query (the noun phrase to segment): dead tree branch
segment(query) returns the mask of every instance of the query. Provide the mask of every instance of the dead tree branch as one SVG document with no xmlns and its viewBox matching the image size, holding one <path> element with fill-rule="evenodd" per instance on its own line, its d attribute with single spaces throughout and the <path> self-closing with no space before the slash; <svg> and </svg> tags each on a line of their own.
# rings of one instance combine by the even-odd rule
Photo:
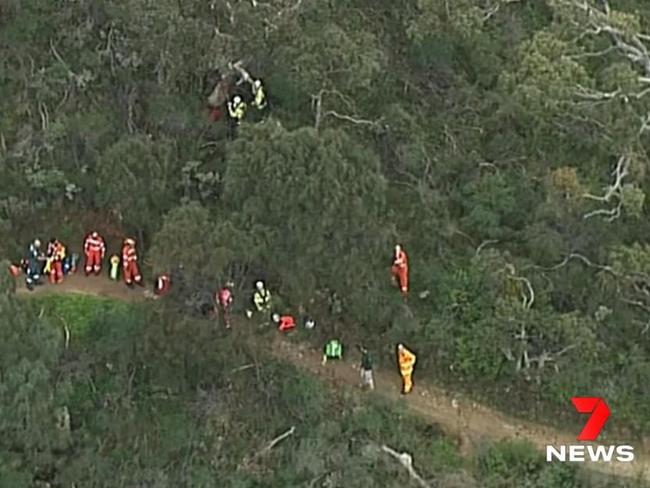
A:
<svg viewBox="0 0 650 488">
<path fill-rule="evenodd" d="M 499 241 L 494 239 L 490 239 L 482 242 L 477 248 L 475 253 L 475 257 L 478 257 L 480 253 L 485 247 L 489 245 L 498 243 Z"/>
<path fill-rule="evenodd" d="M 322 118 L 322 97 L 324 92 L 322 89 L 316 96 L 312 96 L 312 105 L 315 110 L 315 118 L 314 127 L 318 132 Z"/>
<path fill-rule="evenodd" d="M 521 294 L 522 300 L 522 304 L 525 309 L 530 309 L 535 301 L 535 295 L 534 290 L 530 281 L 526 278 L 515 275 L 515 268 L 512 264 L 508 263 L 505 267 L 497 272 L 497 274 L 504 273 L 508 279 L 523 283 L 525 284 L 528 290 L 528 295 L 522 289 Z"/>
<path fill-rule="evenodd" d="M 516 281 L 523 282 L 526 286 L 528 290 L 529 296 L 528 296 L 522 291 L 521 296 L 522 294 L 522 304 L 525 309 L 530 309 L 533 304 L 535 299 L 535 295 L 534 290 L 530 282 L 527 278 L 507 275 L 509 279 L 511 279 Z"/>
<path fill-rule="evenodd" d="M 249 364 L 247 364 L 231 370 L 230 372 L 233 373 L 246 370 L 251 368 L 255 367 L 255 364 L 253 363 Z"/>
<path fill-rule="evenodd" d="M 570 5 L 586 15 L 587 23 L 589 27 L 585 34 L 597 36 L 602 35 L 609 37 L 613 47 L 625 57 L 634 65 L 640 68 L 646 77 L 650 77 L 650 54 L 647 47 L 643 42 L 648 40 L 648 36 L 643 33 L 636 33 L 619 29 L 615 24 L 610 16 L 611 11 L 607 2 L 601 0 L 602 9 L 599 9 L 585 0 L 563 0 L 564 5 Z M 641 78 L 638 81 L 643 82 Z"/>
<path fill-rule="evenodd" d="M 493 169 L 497 174 L 501 172 L 500 171 L 498 167 L 493 163 L 486 162 L 482 162 L 477 165 L 480 167 L 485 167 Z"/>
<path fill-rule="evenodd" d="M 343 120 L 359 125 L 366 125 L 374 127 L 378 127 L 382 119 L 379 119 L 375 121 L 371 121 L 369 120 L 356 118 L 348 115 L 340 114 L 335 111 L 328 111 L 322 116 L 324 117 L 331 116 L 341 120 Z"/>
<path fill-rule="evenodd" d="M 490 7 L 486 9 L 484 16 L 482 20 L 484 23 L 486 22 L 497 13 L 499 12 L 502 6 L 520 2 L 522 0 L 501 0 L 494 6 Z"/>
<path fill-rule="evenodd" d="M 393 449 L 385 445 L 380 446 L 383 451 L 395 459 L 407 470 L 411 478 L 418 483 L 419 486 L 423 488 L 432 488 L 432 486 L 423 479 L 416 471 L 413 467 L 413 460 L 411 455 L 405 452 L 399 453 Z"/>
<path fill-rule="evenodd" d="M 626 154 L 620 157 L 613 173 L 614 179 L 614 183 L 605 188 L 605 192 L 603 196 L 598 196 L 587 193 L 582 196 L 586 198 L 602 202 L 609 203 L 612 198 L 616 198 L 618 202 L 615 207 L 608 209 L 598 209 L 587 213 L 583 215 L 583 219 L 587 219 L 597 215 L 602 215 L 607 217 L 607 221 L 611 222 L 620 216 L 623 203 L 623 179 L 629 175 L 629 168 L 631 160 L 630 156 Z"/>
<path fill-rule="evenodd" d="M 294 434 L 295 430 L 295 426 L 292 426 L 291 428 L 282 434 L 272 440 L 269 444 L 259 451 L 251 455 L 246 455 L 240 464 L 238 468 L 245 468 L 251 465 L 256 459 L 265 455 L 270 451 L 279 443 L 290 436 Z"/>
<path fill-rule="evenodd" d="M 622 299 L 623 302 L 637 307 L 642 309 L 643 310 L 648 313 L 650 313 L 650 306 L 647 305 L 641 301 L 637 300 L 633 300 L 625 298 Z"/>
<path fill-rule="evenodd" d="M 52 52 L 54 56 L 59 62 L 67 71 L 68 76 L 72 78 L 77 78 L 77 75 L 70 69 L 69 64 L 65 62 L 56 49 L 54 45 L 52 40 L 50 38 L 50 44 L 51 52 Z"/>
<path fill-rule="evenodd" d="M 566 266 L 571 260 L 576 259 L 580 261 L 584 264 L 589 267 L 595 268 L 609 273 L 615 276 L 619 276 L 618 275 L 611 266 L 606 265 L 602 265 L 594 263 L 582 254 L 576 253 L 571 253 L 565 257 L 562 262 L 550 267 L 545 267 L 537 265 L 531 265 L 524 268 L 524 270 L 531 269 L 537 269 L 547 271 L 554 271 L 561 268 Z"/>
<path fill-rule="evenodd" d="M 254 81 L 250 74 L 242 67 L 243 61 L 239 61 L 230 64 L 230 68 L 233 69 L 239 73 L 243 81 L 249 83 L 252 88 Z"/>
<path fill-rule="evenodd" d="M 625 155 L 621 156 L 613 173 L 615 179 L 614 183 L 606 188 L 606 193 L 602 196 L 596 196 L 588 193 L 583 195 L 583 197 L 603 202 L 609 202 L 612 197 L 615 196 L 622 186 L 622 181 L 629 173 L 630 156 Z"/>
<path fill-rule="evenodd" d="M 275 447 L 279 443 L 295 433 L 295 425 L 290 428 L 282 434 L 273 439 L 266 447 L 257 453 L 255 457 L 263 455 Z"/>
<path fill-rule="evenodd" d="M 539 370 L 543 369 L 546 363 L 556 361 L 556 359 L 570 350 L 575 349 L 576 345 L 573 344 L 566 347 L 555 353 L 550 353 L 545 350 L 538 356 L 529 358 L 527 363 L 531 364 L 536 362 Z"/>
</svg>

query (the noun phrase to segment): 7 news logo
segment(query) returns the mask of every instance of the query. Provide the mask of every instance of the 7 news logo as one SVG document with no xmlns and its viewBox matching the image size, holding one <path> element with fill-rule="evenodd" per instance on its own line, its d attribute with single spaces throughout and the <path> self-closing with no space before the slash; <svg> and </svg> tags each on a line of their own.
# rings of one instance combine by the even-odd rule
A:
<svg viewBox="0 0 650 488">
<path fill-rule="evenodd" d="M 634 458 L 634 450 L 632 446 L 626 445 L 568 445 L 556 446 L 546 445 L 546 457 L 547 463 L 556 460 L 563 462 L 583 462 L 587 461 L 596 462 L 610 462 L 614 460 L 620 462 L 632 462 Z M 610 415 L 610 409 L 601 397 L 574 397 L 570 399 L 578 413 L 591 414 L 583 429 L 577 437 L 578 441 L 595 442 Z"/>
</svg>

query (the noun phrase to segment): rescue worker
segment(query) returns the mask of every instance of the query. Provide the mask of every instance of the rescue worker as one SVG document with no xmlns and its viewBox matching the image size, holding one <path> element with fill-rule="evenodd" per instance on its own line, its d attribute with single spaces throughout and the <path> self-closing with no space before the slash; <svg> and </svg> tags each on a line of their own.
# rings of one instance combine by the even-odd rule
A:
<svg viewBox="0 0 650 488">
<path fill-rule="evenodd" d="M 142 279 L 137 262 L 138 258 L 136 248 L 136 244 L 135 240 L 131 238 L 126 238 L 122 248 L 122 260 L 124 281 L 128 286 L 132 286 L 134 282 L 137 284 L 142 286 Z"/>
<path fill-rule="evenodd" d="M 105 256 L 106 248 L 104 239 L 98 232 L 94 231 L 86 237 L 84 242 L 85 264 L 85 273 L 88 277 L 92 271 L 96 275 L 100 275 L 103 260 Z"/>
<path fill-rule="evenodd" d="M 323 358 L 322 363 L 324 366 L 328 360 L 336 359 L 341 360 L 342 358 L 343 348 L 341 342 L 337 339 L 332 339 L 325 345 Z"/>
<path fill-rule="evenodd" d="M 361 386 L 363 388 L 369 388 L 370 390 L 374 390 L 373 363 L 372 357 L 367 349 L 363 346 L 359 346 L 359 349 L 362 355 L 360 364 Z"/>
<path fill-rule="evenodd" d="M 56 239 L 51 239 L 48 245 L 49 275 L 49 281 L 53 284 L 60 284 L 63 280 L 63 262 L 66 256 L 66 247 L 61 242 Z"/>
<path fill-rule="evenodd" d="M 26 265 L 25 270 L 25 280 L 26 286 L 30 291 L 34 289 L 34 286 L 40 284 L 41 270 L 43 267 L 42 262 L 44 259 L 41 249 L 41 243 L 39 239 L 35 239 L 29 246 L 27 256 L 25 262 Z"/>
<path fill-rule="evenodd" d="M 222 74 L 217 70 L 215 70 L 208 75 L 206 81 L 208 87 L 212 87 L 207 100 L 209 112 L 209 122 L 215 122 L 222 117 L 224 110 L 224 106 L 229 98 L 229 94 L 232 89 L 232 83 L 228 76 Z"/>
<path fill-rule="evenodd" d="M 258 110 L 262 110 L 267 106 L 266 100 L 266 96 L 262 85 L 261 80 L 258 79 L 253 82 L 252 86 L 253 98 L 254 96 L 253 104 Z"/>
<path fill-rule="evenodd" d="M 277 313 L 272 315 L 273 320 L 278 326 L 278 330 L 281 332 L 285 332 L 292 329 L 296 328 L 296 323 L 294 317 L 290 315 L 285 315 L 281 316 Z"/>
<path fill-rule="evenodd" d="M 230 308 L 234 300 L 232 289 L 234 285 L 232 282 L 228 282 L 227 284 L 218 291 L 216 295 L 215 306 L 215 313 L 218 317 L 220 310 L 223 317 L 224 323 L 226 328 L 229 329 L 230 327 Z"/>
<path fill-rule="evenodd" d="M 45 265 L 43 269 L 43 274 L 50 275 L 52 267 L 53 259 L 54 254 L 56 245 L 56 239 L 52 238 L 48 243 L 46 252 L 46 256 Z"/>
<path fill-rule="evenodd" d="M 63 262 L 63 271 L 64 275 L 73 274 L 76 272 L 77 264 L 79 257 L 76 253 L 72 253 L 65 258 Z"/>
<path fill-rule="evenodd" d="M 416 362 L 416 355 L 405 347 L 403 344 L 398 344 L 397 348 L 398 358 L 398 362 L 403 382 L 402 394 L 407 394 L 411 392 L 413 386 L 412 377 L 414 366 Z"/>
<path fill-rule="evenodd" d="M 14 278 L 16 278 L 21 274 L 22 270 L 21 266 L 11 263 L 8 269 L 10 274 Z"/>
<path fill-rule="evenodd" d="M 399 244 L 394 247 L 395 249 L 391 271 L 393 280 L 395 282 L 399 285 L 400 290 L 403 295 L 406 295 L 408 291 L 408 258 L 406 254 Z"/>
<path fill-rule="evenodd" d="M 240 125 L 245 115 L 247 106 L 246 104 L 239 95 L 235 95 L 232 100 L 228 102 L 228 110 L 230 118 L 234 121 L 236 126 Z"/>
<path fill-rule="evenodd" d="M 154 287 L 154 294 L 157 296 L 162 296 L 168 293 L 171 285 L 171 280 L 169 275 L 165 273 L 161 273 L 156 279 Z"/>
<path fill-rule="evenodd" d="M 110 269 L 109 276 L 111 280 L 117 281 L 119 272 L 120 257 L 118 255 L 114 254 L 110 257 Z"/>
<path fill-rule="evenodd" d="M 266 312 L 266 313 L 270 312 L 271 308 L 271 296 L 270 292 L 266 289 L 263 281 L 257 281 L 255 285 L 256 288 L 253 294 L 253 303 L 255 307 L 257 312 L 262 313 Z M 252 312 L 247 310 L 247 315 L 249 318 L 252 316 Z"/>
</svg>

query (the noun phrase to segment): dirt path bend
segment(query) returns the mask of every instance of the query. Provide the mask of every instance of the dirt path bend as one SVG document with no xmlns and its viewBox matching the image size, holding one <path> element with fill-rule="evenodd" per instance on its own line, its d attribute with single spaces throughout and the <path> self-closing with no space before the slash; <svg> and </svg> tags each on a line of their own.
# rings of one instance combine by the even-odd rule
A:
<svg viewBox="0 0 650 488">
<path fill-rule="evenodd" d="M 502 414 L 459 395 L 448 393 L 415 377 L 415 388 L 409 396 L 400 395 L 400 378 L 396 371 L 379 370 L 375 372 L 376 390 L 373 394 L 402 402 L 413 412 L 422 418 L 437 425 L 447 434 L 461 440 L 461 451 L 465 454 L 471 453 L 485 441 L 513 440 L 519 439 L 528 441 L 544 452 L 547 445 L 564 445 L 577 444 L 576 436 L 582 426 L 577 424 L 575 432 L 563 432 L 531 422 L 524 422 Z M 298 345 L 283 340 L 279 335 L 273 344 L 272 353 L 280 360 L 289 361 L 299 367 L 336 385 L 357 386 L 360 379 L 357 365 L 346 361 L 329 363 L 325 366 L 321 365 L 322 353 L 314 350 L 305 345 Z M 20 295 L 62 293 L 78 293 L 134 302 L 147 300 L 146 294 L 142 288 L 129 289 L 122 283 L 112 282 L 103 277 L 85 277 L 81 274 L 66 278 L 65 282 L 57 286 L 43 285 L 30 292 L 20 285 L 16 292 Z M 641 479 L 650 482 L 650 458 L 646 446 L 635 444 L 635 461 L 631 463 L 585 463 L 584 466 L 604 474 Z M 620 444 L 628 444 L 621 440 Z"/>
</svg>

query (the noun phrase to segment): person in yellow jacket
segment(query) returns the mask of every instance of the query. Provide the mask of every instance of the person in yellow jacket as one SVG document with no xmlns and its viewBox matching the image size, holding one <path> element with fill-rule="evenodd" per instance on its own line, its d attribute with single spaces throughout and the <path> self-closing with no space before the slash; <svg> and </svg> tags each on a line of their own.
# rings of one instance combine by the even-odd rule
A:
<svg viewBox="0 0 650 488">
<path fill-rule="evenodd" d="M 110 257 L 110 270 L 109 275 L 111 280 L 117 281 L 119 272 L 120 258 L 118 255 L 115 254 Z"/>
<path fill-rule="evenodd" d="M 416 355 L 405 347 L 403 344 L 398 344 L 397 348 L 398 358 L 398 362 L 403 382 L 402 394 L 407 394 L 411 392 L 413 386 L 412 377 L 414 366 L 416 362 Z"/>
<path fill-rule="evenodd" d="M 232 100 L 228 102 L 228 109 L 229 115 L 231 119 L 236 125 L 240 125 L 240 124 L 244 117 L 246 112 L 247 106 L 240 96 L 235 95 Z"/>
<path fill-rule="evenodd" d="M 266 106 L 266 96 L 260 79 L 253 81 L 252 90 L 254 99 L 253 100 L 253 106 L 259 110 L 263 110 Z"/>
</svg>

